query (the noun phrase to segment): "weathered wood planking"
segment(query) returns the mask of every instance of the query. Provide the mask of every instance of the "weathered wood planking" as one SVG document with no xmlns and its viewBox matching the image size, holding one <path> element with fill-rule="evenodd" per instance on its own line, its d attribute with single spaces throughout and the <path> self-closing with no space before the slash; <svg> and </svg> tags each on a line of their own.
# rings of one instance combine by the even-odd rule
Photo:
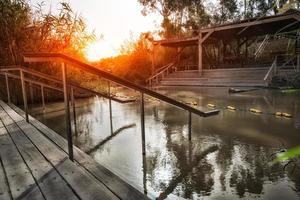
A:
<svg viewBox="0 0 300 200">
<path fill-rule="evenodd" d="M 4 102 L 0 100 L 0 105 L 3 109 L 4 110 L 6 111 L 8 115 L 7 118 L 9 115 L 11 119 L 14 119 L 11 121 L 16 122 L 24 120 L 24 118 L 18 114 L 5 103 Z M 4 114 L 5 116 L 5 113 Z"/>
<path fill-rule="evenodd" d="M 13 140 L 31 171 L 41 190 L 46 199 L 55 200 L 60 199 L 65 199 L 74 200 L 78 199 L 71 189 L 57 172 L 47 160 L 43 156 L 38 150 L 31 142 L 22 132 L 16 124 L 7 125 L 7 129 L 11 136 Z"/>
<path fill-rule="evenodd" d="M 0 157 L 0 200 L 8 200 L 12 199 L 10 191 L 8 186 L 7 177 L 6 177 L 2 162 L 1 155 Z M 2 132 L 4 132 L 0 130 L 0 135 L 1 133 Z M 0 128 L 1 130 L 1 126 Z M 1 134 L 0 136 L 1 138 Z"/>
<path fill-rule="evenodd" d="M 22 121 L 17 123 L 25 133 L 33 142 L 37 147 L 47 158 L 54 166 L 78 195 L 83 199 L 119 199 L 115 195 L 102 184 L 80 167 L 71 162 L 68 158 L 66 153 L 61 150 L 54 144 L 50 140 L 45 137 L 34 127 L 26 122 Z"/>
<path fill-rule="evenodd" d="M 0 154 L 2 161 L 3 166 L 6 173 L 6 175 L 10 189 L 12 197 L 15 199 L 45 199 L 36 184 L 29 170 L 18 151 L 10 137 L 5 128 L 0 128 Z M 4 112 L 1 108 L 0 112 Z"/>
<path fill-rule="evenodd" d="M 121 199 L 150 199 L 144 195 L 133 187 L 114 174 L 106 168 L 99 164 L 95 162 L 92 158 L 76 147 L 74 145 L 74 155 L 75 161 L 81 165 L 100 181 L 106 185 L 109 189 Z M 29 115 L 30 122 L 34 126 L 42 133 L 52 141 L 60 148 L 67 152 L 67 143 L 65 139 L 61 136 L 37 120 L 30 116 Z M 13 109 L 24 118 L 26 114 L 21 109 L 10 103 L 10 105 Z"/>
<path fill-rule="evenodd" d="M 119 199 L 108 188 L 80 167 L 71 162 L 67 157 L 67 154 L 61 150 L 53 143 L 45 137 L 34 127 L 23 120 L 23 121 L 16 122 L 21 129 L 31 141 L 35 144 L 37 148 L 47 159 L 55 168 L 60 174 L 68 183 L 81 199 Z M 9 106 L 4 106 L 5 110 L 11 109 L 12 111 L 10 113 L 14 112 Z M 21 138 L 17 141 L 23 142 L 27 138 Z M 10 132 L 14 133 L 16 131 L 10 127 Z M 28 147 L 21 150 L 29 152 Z M 62 188 L 59 190 L 62 192 L 67 192 Z M 15 124 L 11 124 L 8 126 L 18 126 Z M 69 199 L 77 199 L 75 197 Z M 61 196 L 62 199 L 67 199 Z M 21 146 L 22 144 L 17 143 Z M 37 155 L 31 155 L 34 156 L 39 156 Z"/>
<path fill-rule="evenodd" d="M 0 128 L 4 127 L 4 126 L 2 122 L 0 117 Z M 1 112 L 1 111 L 0 110 L 0 112 Z"/>
</svg>

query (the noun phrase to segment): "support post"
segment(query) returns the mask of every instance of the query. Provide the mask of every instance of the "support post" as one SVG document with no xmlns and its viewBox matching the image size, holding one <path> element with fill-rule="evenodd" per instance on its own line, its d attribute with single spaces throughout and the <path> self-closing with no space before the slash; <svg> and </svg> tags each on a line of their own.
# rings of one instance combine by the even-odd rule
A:
<svg viewBox="0 0 300 200">
<path fill-rule="evenodd" d="M 67 72 L 66 68 L 66 64 L 64 63 L 63 62 L 61 66 L 62 68 L 62 78 L 63 82 L 64 100 L 65 108 L 66 126 L 67 136 L 68 146 L 69 158 L 72 162 L 74 160 L 73 157 L 73 142 L 72 137 L 71 122 L 70 118 L 69 101 L 69 97 L 68 92 L 67 81 L 66 72 Z"/>
<path fill-rule="evenodd" d="M 156 49 L 155 44 L 152 44 L 152 62 L 151 75 L 154 75 L 155 65 L 155 47 Z"/>
<path fill-rule="evenodd" d="M 27 97 L 26 90 L 25 82 L 24 78 L 24 74 L 22 70 L 20 70 L 21 84 L 23 99 L 24 107 L 26 122 L 29 122 L 28 111 Z"/>
<path fill-rule="evenodd" d="M 9 82 L 7 73 L 5 73 L 6 86 L 7 94 L 7 100 L 10 105 L 11 102 L 10 91 L 9 86 Z"/>
<path fill-rule="evenodd" d="M 202 32 L 199 33 L 198 44 L 198 71 L 201 76 L 202 74 L 203 63 L 202 56 L 202 49 L 203 51 L 202 46 Z"/>
<path fill-rule="evenodd" d="M 111 136 L 113 133 L 113 124 L 112 113 L 112 109 L 111 94 L 111 84 L 109 80 L 108 84 L 108 88 L 109 102 L 109 110 L 110 118 L 110 122 Z"/>
<path fill-rule="evenodd" d="M 144 189 L 144 193 L 146 196 L 148 192 L 147 187 L 147 166 L 146 157 L 147 156 L 143 155 L 143 183 Z"/>
<path fill-rule="evenodd" d="M 44 91 L 44 87 L 45 86 L 41 85 L 41 93 L 42 103 L 43 113 L 45 110 L 45 102 Z"/>
<path fill-rule="evenodd" d="M 141 126 L 142 142 L 142 154 L 144 155 L 146 154 L 145 143 L 145 115 L 144 111 L 145 113 L 144 108 L 144 93 L 141 93 L 141 106 L 140 104 L 141 110 L 140 112 L 141 116 Z"/>
<path fill-rule="evenodd" d="M 192 114 L 189 110 L 188 117 L 188 135 L 189 141 L 191 141 L 192 133 Z"/>
<path fill-rule="evenodd" d="M 78 136 L 77 125 L 76 111 L 75 98 L 74 93 L 74 89 L 75 88 L 71 87 L 71 101 L 73 114 L 74 128 L 75 135 Z"/>
<path fill-rule="evenodd" d="M 34 103 L 33 98 L 34 98 L 33 95 L 33 87 L 31 81 L 29 84 L 30 96 L 30 100 L 32 105 Z"/>
</svg>

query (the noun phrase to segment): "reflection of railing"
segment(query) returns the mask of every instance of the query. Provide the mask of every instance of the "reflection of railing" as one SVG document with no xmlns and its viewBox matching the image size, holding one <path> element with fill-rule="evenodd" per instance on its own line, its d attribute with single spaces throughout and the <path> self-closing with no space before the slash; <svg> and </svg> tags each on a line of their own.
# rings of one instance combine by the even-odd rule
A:
<svg viewBox="0 0 300 200">
<path fill-rule="evenodd" d="M 204 117 L 206 117 L 218 114 L 220 112 L 217 110 L 213 110 L 205 112 L 198 109 L 196 107 L 190 106 L 163 95 L 120 78 L 102 70 L 96 68 L 88 64 L 79 61 L 70 57 L 61 54 L 51 53 L 33 53 L 29 54 L 24 54 L 24 62 L 46 62 L 50 61 L 57 62 L 61 62 L 62 76 L 62 81 L 64 98 L 64 102 L 66 118 L 66 127 L 68 144 L 69 158 L 73 161 L 73 145 L 70 114 L 69 101 L 70 91 L 72 96 L 73 91 L 70 87 L 67 78 L 67 64 L 71 64 L 76 68 L 100 77 L 107 80 L 109 82 L 108 86 L 110 87 L 110 82 L 132 89 L 141 93 L 141 125 L 143 154 L 145 155 L 145 129 L 144 106 L 144 95 L 148 95 L 159 100 L 172 105 L 180 108 L 189 112 L 188 118 L 189 122 L 189 138 L 191 141 L 191 131 L 192 113 Z M 25 87 L 25 82 L 24 71 L 20 69 L 20 76 L 22 88 L 22 92 L 24 105 L 24 109 L 26 114 L 26 121 L 29 122 L 28 113 L 27 99 L 27 95 Z M 109 93 L 109 100 L 111 96 Z"/>
</svg>

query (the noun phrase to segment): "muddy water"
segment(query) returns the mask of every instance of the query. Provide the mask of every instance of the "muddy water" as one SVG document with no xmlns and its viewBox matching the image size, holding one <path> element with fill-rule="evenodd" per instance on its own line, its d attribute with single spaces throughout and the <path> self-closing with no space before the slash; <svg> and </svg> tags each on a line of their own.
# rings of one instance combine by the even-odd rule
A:
<svg viewBox="0 0 300 200">
<path fill-rule="evenodd" d="M 273 90 L 260 90 L 236 94 L 228 94 L 228 88 L 183 88 L 167 88 L 158 90 L 164 94 L 186 102 L 196 102 L 198 106 L 207 109 L 207 104 L 213 104 L 221 111 L 219 115 L 207 118 L 203 118 L 193 115 L 192 120 L 192 141 L 188 141 L 188 113 L 175 107 L 153 100 L 146 100 L 145 110 L 146 130 L 146 156 L 142 157 L 142 147 L 140 125 L 139 103 L 120 104 L 113 102 L 112 131 L 110 122 L 108 101 L 97 97 L 83 100 L 77 100 L 77 122 L 78 136 L 75 136 L 75 144 L 89 153 L 99 162 L 143 192 L 147 192 L 150 198 L 171 199 L 183 198 L 188 199 L 300 199 L 300 162 L 296 159 L 285 167 L 285 163 L 272 163 L 275 153 L 280 150 L 300 145 L 300 92 L 284 93 Z M 40 114 L 37 108 L 32 111 L 37 118 L 64 136 L 64 114 L 61 103 L 47 104 L 47 110 L 46 114 Z M 285 112 L 294 115 L 291 119 L 273 116 L 273 112 Z M 257 114 L 249 112 L 250 108 L 260 109 L 264 114 Z M 236 112 L 225 109 L 228 105 L 236 107 Z M 112 137 L 108 137 L 113 133 L 116 134 Z M 98 148 L 93 147 L 100 144 Z"/>
</svg>

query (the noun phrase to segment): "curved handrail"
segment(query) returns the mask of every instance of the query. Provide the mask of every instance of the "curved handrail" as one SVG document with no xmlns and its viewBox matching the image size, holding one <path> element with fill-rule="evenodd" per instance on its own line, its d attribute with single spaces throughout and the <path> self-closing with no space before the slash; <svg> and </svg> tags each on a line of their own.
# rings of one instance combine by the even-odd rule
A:
<svg viewBox="0 0 300 200">
<path fill-rule="evenodd" d="M 126 87 L 140 92 L 147 95 L 151 96 L 165 102 L 180 108 L 203 117 L 206 117 L 218 114 L 220 110 L 202 111 L 195 108 L 180 102 L 161 94 L 148 89 L 128 81 L 118 77 L 112 74 L 94 67 L 92 65 L 85 63 L 63 54 L 55 53 L 24 53 L 23 56 L 25 62 L 60 62 L 68 64 L 71 64 L 80 69 L 98 76 Z"/>
</svg>

